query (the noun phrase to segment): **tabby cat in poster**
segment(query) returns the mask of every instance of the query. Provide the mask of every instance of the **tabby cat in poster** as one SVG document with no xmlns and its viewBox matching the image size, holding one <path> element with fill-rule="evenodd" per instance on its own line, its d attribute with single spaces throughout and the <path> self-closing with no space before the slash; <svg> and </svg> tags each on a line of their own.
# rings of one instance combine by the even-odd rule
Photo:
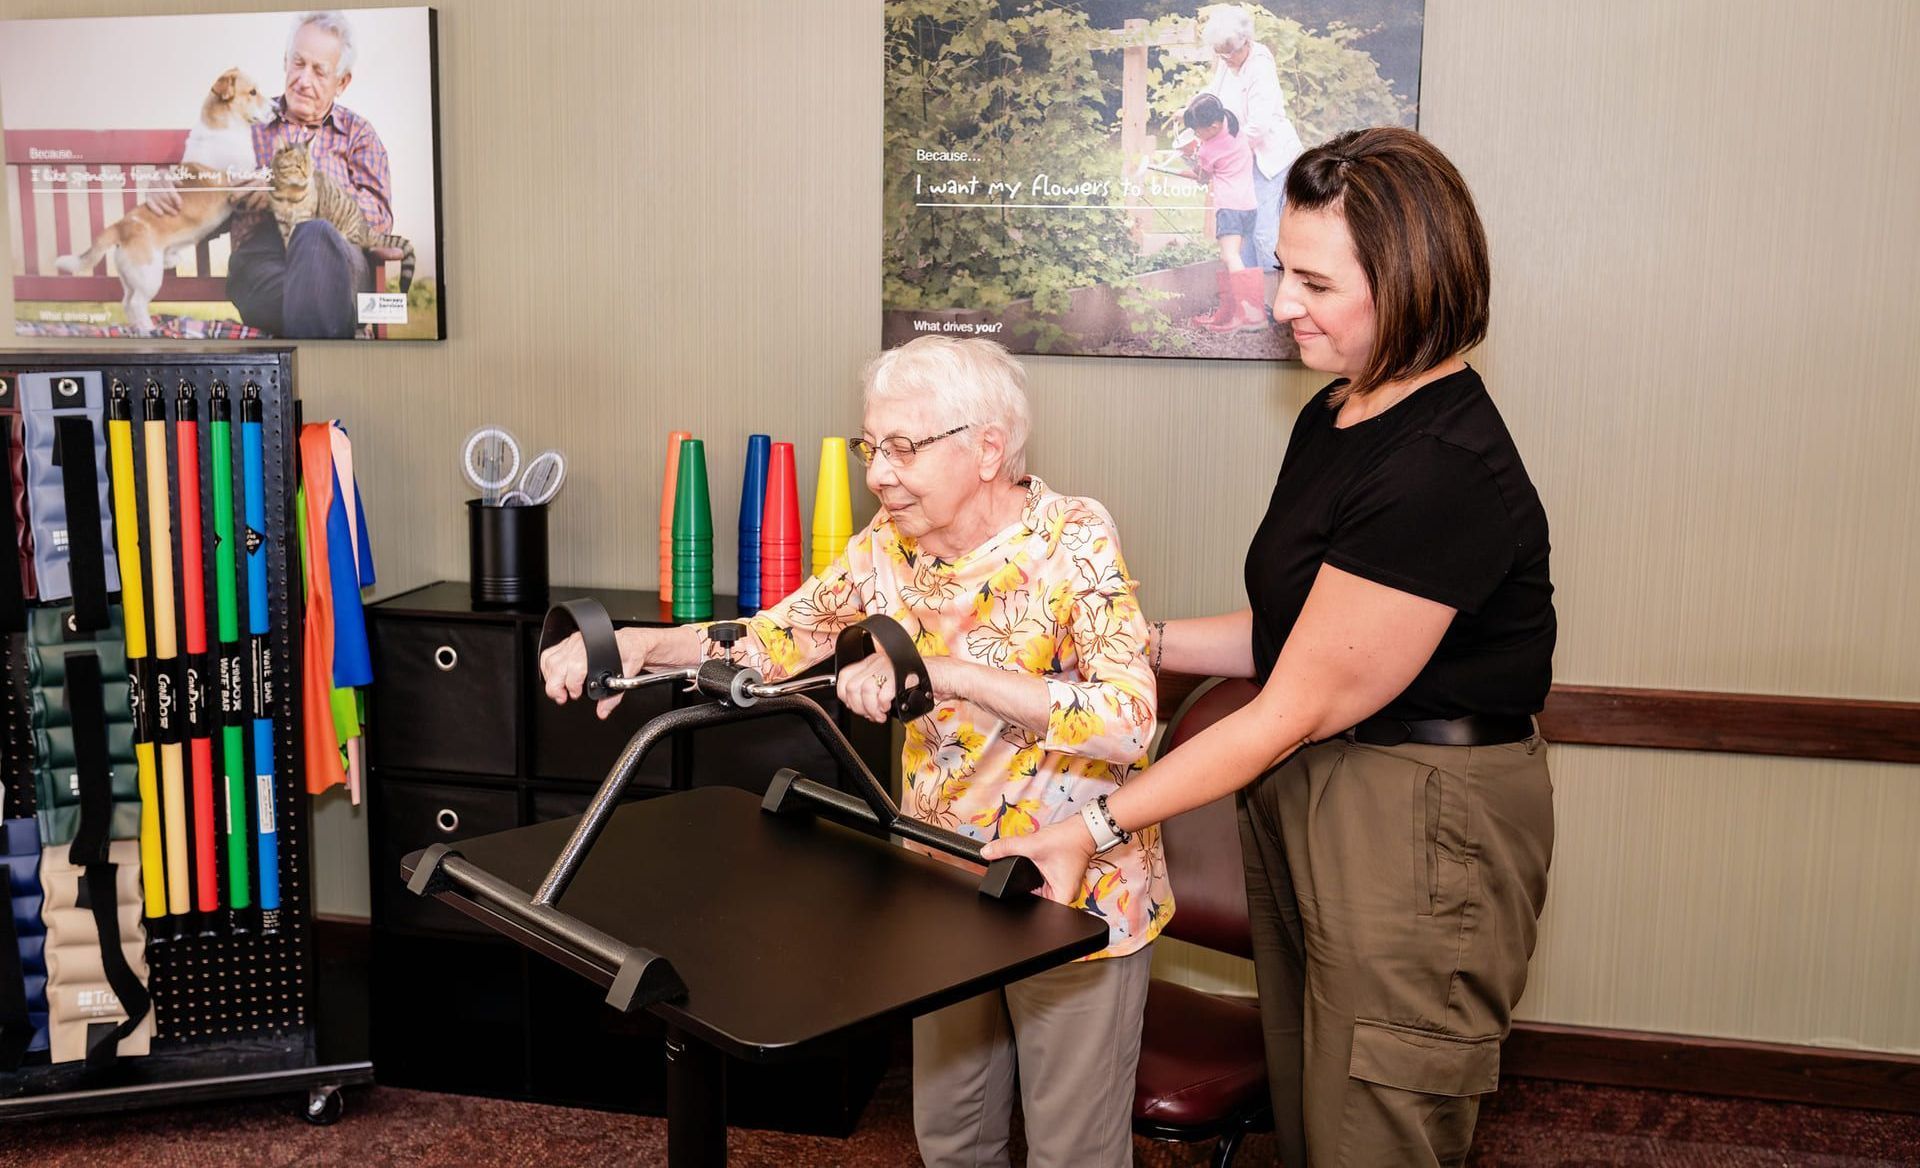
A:
<svg viewBox="0 0 1920 1168">
<path fill-rule="evenodd" d="M 301 223 L 315 218 L 329 223 L 350 243 L 359 248 L 393 248 L 404 252 L 398 286 L 403 293 L 410 289 L 415 270 L 416 257 L 412 243 L 401 235 L 373 233 L 368 229 L 357 200 L 315 167 L 307 141 L 285 145 L 274 154 L 270 166 L 270 204 L 284 244 L 289 243 L 294 229 Z"/>
</svg>

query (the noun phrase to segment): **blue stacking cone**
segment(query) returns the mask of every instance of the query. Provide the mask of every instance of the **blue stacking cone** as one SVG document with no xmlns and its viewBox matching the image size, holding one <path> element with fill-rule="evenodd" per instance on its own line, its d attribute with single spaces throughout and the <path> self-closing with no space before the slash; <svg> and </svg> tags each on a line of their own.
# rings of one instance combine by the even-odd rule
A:
<svg viewBox="0 0 1920 1168">
<path fill-rule="evenodd" d="M 761 607 L 761 567 L 760 548 L 771 441 L 769 434 L 753 434 L 748 440 L 741 498 L 738 537 L 738 604 L 743 615 L 752 613 Z"/>
</svg>

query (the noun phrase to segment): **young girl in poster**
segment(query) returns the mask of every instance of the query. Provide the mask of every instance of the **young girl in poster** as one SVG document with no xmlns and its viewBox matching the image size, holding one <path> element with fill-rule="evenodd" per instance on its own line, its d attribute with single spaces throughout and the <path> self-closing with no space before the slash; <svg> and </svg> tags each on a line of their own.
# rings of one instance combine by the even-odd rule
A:
<svg viewBox="0 0 1920 1168">
<path fill-rule="evenodd" d="M 1240 133 L 1239 120 L 1214 93 L 1201 93 L 1189 105 L 1183 113 L 1184 124 L 1193 131 L 1194 139 L 1187 147 L 1195 178 L 1208 183 L 1215 212 L 1215 232 L 1225 270 L 1220 276 L 1220 300 L 1215 313 L 1194 318 L 1196 323 L 1218 333 L 1268 328 L 1264 302 L 1265 285 L 1261 269 L 1245 267 L 1242 256 L 1242 240 L 1253 233 L 1257 211 L 1251 147 Z"/>
</svg>

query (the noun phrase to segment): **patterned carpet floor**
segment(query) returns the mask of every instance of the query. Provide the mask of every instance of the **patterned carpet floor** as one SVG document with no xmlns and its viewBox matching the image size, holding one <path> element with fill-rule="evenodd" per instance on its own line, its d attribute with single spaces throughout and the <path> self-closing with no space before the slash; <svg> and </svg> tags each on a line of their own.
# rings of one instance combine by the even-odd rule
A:
<svg viewBox="0 0 1920 1168">
<path fill-rule="evenodd" d="M 665 1161 L 665 1124 L 657 1119 L 381 1087 L 349 1093 L 341 1122 L 326 1128 L 305 1125 L 290 1100 L 258 1100 L 112 1115 L 40 1121 L 0 1128 L 0 1164 L 29 1164 L 39 1168 L 96 1168 L 104 1163 L 164 1168 L 321 1165 L 561 1168 L 565 1166 L 654 1165 Z M 1920 1117 L 1512 1079 L 1484 1106 L 1472 1162 L 1475 1166 L 1651 1166 L 1689 1168 L 1803 1165 L 1825 1168 L 1920 1165 Z M 847 1141 L 734 1129 L 730 1139 L 730 1162 L 741 1168 L 807 1166 L 886 1168 L 915 1164 L 907 1083 L 902 1071 L 884 1078 L 854 1135 Z M 1136 1163 L 1157 1168 L 1206 1164 L 1208 1145 L 1175 1146 L 1136 1141 Z M 1271 1138 L 1253 1137 L 1235 1163 L 1250 1168 L 1276 1163 Z"/>
</svg>

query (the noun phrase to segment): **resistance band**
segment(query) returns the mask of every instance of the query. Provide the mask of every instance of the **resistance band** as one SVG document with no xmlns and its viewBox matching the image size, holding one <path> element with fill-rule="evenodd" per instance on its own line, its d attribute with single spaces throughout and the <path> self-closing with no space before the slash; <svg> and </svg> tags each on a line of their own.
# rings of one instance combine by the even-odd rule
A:
<svg viewBox="0 0 1920 1168">
<path fill-rule="evenodd" d="M 181 584 L 184 605 L 186 669 L 184 693 L 185 729 L 190 755 L 195 907 L 203 913 L 218 909 L 212 754 L 207 706 L 208 651 L 205 600 L 204 557 L 199 470 L 197 403 L 193 386 L 183 379 L 179 384 L 176 405 L 176 454 L 180 502 Z"/>
<path fill-rule="evenodd" d="M 153 609 L 154 705 L 160 764 L 163 833 L 168 909 L 171 914 L 185 914 L 191 910 L 190 872 L 187 851 L 188 828 L 186 788 L 180 728 L 175 716 L 174 675 L 178 656 L 172 554 L 172 513 L 167 467 L 166 408 L 159 384 L 147 381 L 144 405 L 144 435 L 148 516 L 148 548 L 151 566 L 150 595 Z"/>
<path fill-rule="evenodd" d="M 215 579 L 223 769 L 226 785 L 226 850 L 229 888 L 228 908 L 245 909 L 252 905 L 246 787 L 241 670 L 237 602 L 231 435 L 231 409 L 226 386 L 217 380 L 211 386 L 210 425 L 215 553 Z"/>
<path fill-rule="evenodd" d="M 255 778 L 257 786 L 260 902 L 263 913 L 274 913 L 280 908 L 275 795 L 273 708 L 275 699 L 268 605 L 267 550 L 263 444 L 263 405 L 257 385 L 249 382 L 242 388 L 244 499 L 248 576 L 248 619 L 253 670 L 252 702 Z"/>
<path fill-rule="evenodd" d="M 119 563 L 136 766 L 140 801 L 140 851 L 145 913 L 149 919 L 166 916 L 167 908 L 159 795 L 149 705 L 144 590 L 138 550 L 138 528 L 131 429 L 132 409 L 128 386 L 116 379 L 111 387 L 107 423 L 115 533 Z"/>
</svg>

